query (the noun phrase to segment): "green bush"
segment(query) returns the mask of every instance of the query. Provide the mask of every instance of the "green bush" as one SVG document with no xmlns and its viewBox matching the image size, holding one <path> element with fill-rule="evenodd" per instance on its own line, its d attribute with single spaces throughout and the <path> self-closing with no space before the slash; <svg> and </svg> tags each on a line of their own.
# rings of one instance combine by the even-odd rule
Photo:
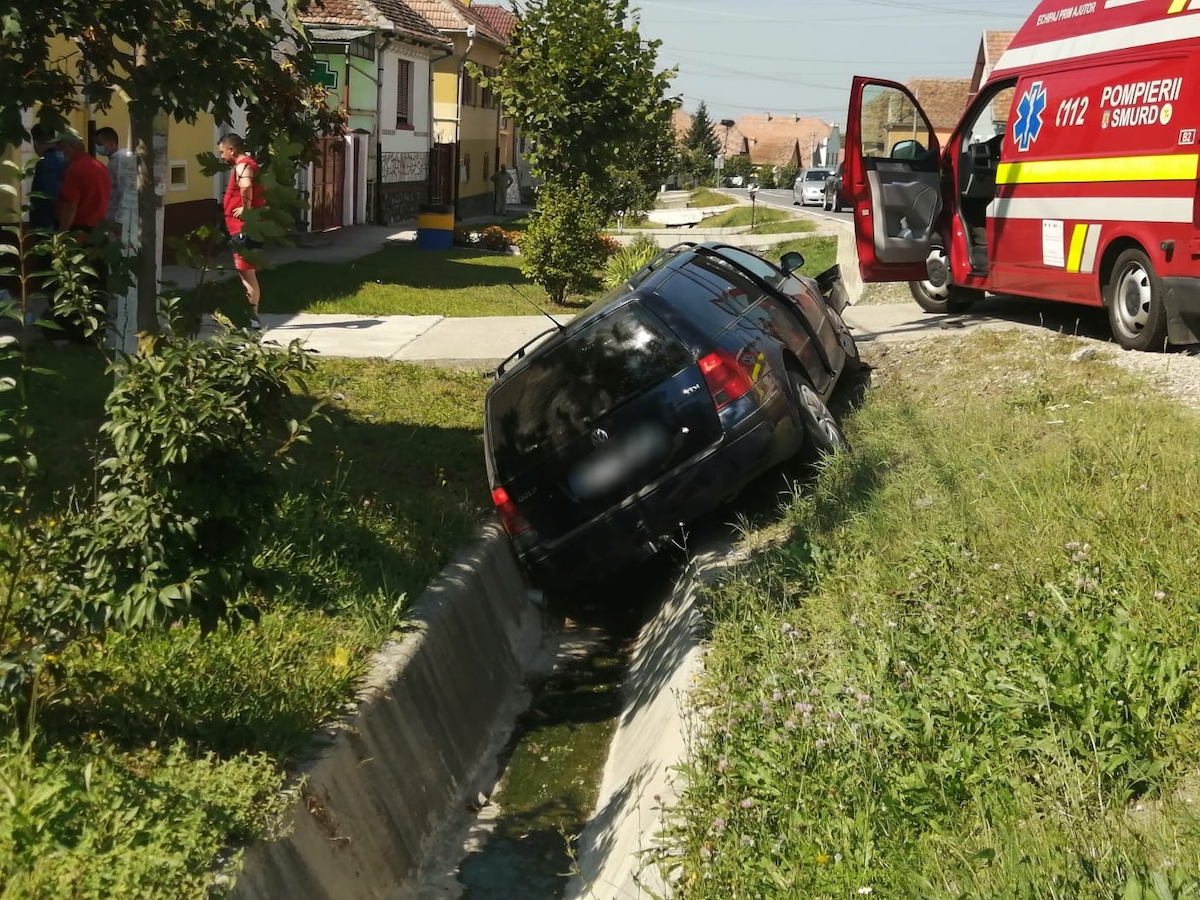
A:
<svg viewBox="0 0 1200 900">
<path fill-rule="evenodd" d="M 603 281 L 606 288 L 614 288 L 628 281 L 631 276 L 660 252 L 660 247 L 654 239 L 647 235 L 638 235 L 630 242 L 621 247 L 606 263 Z"/>
<path fill-rule="evenodd" d="M 562 304 L 568 292 L 581 290 L 605 262 L 607 251 L 599 237 L 605 225 L 604 211 L 591 190 L 587 179 L 582 179 L 576 187 L 546 182 L 539 191 L 539 215 L 533 218 L 522 242 L 522 270 L 527 277 L 542 286 L 553 302 Z"/>
</svg>

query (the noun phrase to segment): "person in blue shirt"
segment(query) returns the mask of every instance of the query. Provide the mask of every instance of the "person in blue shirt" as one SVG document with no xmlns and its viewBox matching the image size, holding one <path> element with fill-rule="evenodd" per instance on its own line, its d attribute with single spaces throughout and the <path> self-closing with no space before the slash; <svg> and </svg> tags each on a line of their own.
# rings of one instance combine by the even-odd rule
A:
<svg viewBox="0 0 1200 900">
<path fill-rule="evenodd" d="M 58 148 L 51 131 L 38 122 L 31 129 L 31 136 L 35 152 L 39 158 L 34 168 L 31 190 L 35 196 L 31 197 L 29 215 L 31 227 L 55 230 L 57 226 L 57 203 L 66 168 L 66 161 Z"/>
</svg>

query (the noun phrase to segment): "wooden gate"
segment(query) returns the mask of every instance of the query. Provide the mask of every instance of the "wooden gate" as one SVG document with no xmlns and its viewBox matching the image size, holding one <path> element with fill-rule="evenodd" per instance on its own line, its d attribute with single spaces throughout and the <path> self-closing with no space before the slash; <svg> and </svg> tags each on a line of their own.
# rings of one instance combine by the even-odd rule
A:
<svg viewBox="0 0 1200 900">
<path fill-rule="evenodd" d="M 436 143 L 430 151 L 429 180 L 429 203 L 434 204 L 452 204 L 454 200 L 454 181 L 455 145 L 451 143 Z"/>
<path fill-rule="evenodd" d="M 313 167 L 312 202 L 312 231 L 321 231 L 343 225 L 346 145 L 342 137 L 333 136 L 320 139 L 320 155 Z"/>
</svg>

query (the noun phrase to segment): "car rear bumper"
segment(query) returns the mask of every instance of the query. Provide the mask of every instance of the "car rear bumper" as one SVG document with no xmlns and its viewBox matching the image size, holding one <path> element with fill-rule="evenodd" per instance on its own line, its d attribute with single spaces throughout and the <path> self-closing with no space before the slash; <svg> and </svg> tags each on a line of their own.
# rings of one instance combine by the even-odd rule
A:
<svg viewBox="0 0 1200 900">
<path fill-rule="evenodd" d="M 550 550 L 540 547 L 519 553 L 523 563 L 544 583 L 563 587 L 612 573 L 646 546 L 718 506 L 779 460 L 777 424 L 761 409 L 740 430 L 739 436 L 728 438 L 710 454 L 657 483 L 634 501 L 593 521 Z"/>
<path fill-rule="evenodd" d="M 1200 343 L 1200 277 L 1167 277 L 1160 279 L 1162 286 L 1165 306 L 1168 318 L 1168 341 L 1173 345 L 1182 345 Z"/>
</svg>

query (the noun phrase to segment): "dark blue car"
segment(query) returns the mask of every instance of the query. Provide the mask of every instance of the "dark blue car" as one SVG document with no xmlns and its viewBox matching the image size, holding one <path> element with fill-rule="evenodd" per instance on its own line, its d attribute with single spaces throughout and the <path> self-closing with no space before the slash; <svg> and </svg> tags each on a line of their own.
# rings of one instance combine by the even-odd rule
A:
<svg viewBox="0 0 1200 900">
<path fill-rule="evenodd" d="M 786 255 L 782 269 L 743 249 L 716 244 L 682 244 L 662 252 L 627 283 L 530 348 L 523 348 L 500 368 L 485 401 L 485 462 L 496 510 L 523 563 L 541 583 L 560 587 L 608 573 L 631 558 L 653 552 L 684 525 L 732 497 L 755 477 L 809 445 L 820 454 L 843 446 L 843 432 L 825 404 L 846 371 L 857 366 L 857 348 L 839 313 L 840 282 L 836 267 L 815 280 L 791 273 L 804 263 L 799 254 Z"/>
</svg>

